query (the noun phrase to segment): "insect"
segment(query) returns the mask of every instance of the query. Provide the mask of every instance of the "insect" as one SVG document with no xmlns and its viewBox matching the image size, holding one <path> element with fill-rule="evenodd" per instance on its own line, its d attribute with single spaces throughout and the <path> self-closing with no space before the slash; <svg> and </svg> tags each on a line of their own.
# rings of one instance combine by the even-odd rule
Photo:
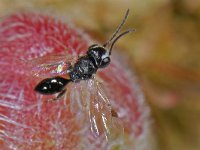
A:
<svg viewBox="0 0 200 150">
<path fill-rule="evenodd" d="M 135 31 L 134 29 L 130 29 L 125 31 L 118 35 L 127 18 L 129 13 L 129 9 L 128 9 L 121 23 L 116 30 L 112 36 L 107 42 L 102 45 L 97 44 L 91 45 L 88 49 L 86 54 L 80 57 L 72 63 L 73 58 L 68 58 L 65 56 L 59 56 L 45 57 L 42 59 L 33 60 L 34 64 L 42 63 L 34 68 L 37 75 L 44 75 L 50 71 L 55 73 L 55 76 L 45 79 L 38 83 L 34 90 L 40 94 L 49 95 L 58 94 L 52 101 L 57 100 L 64 96 L 70 83 L 79 84 L 79 88 L 75 90 L 71 90 L 72 100 L 72 104 L 75 108 L 78 104 L 85 108 L 90 121 L 91 130 L 94 134 L 98 136 L 102 133 L 107 137 L 111 134 L 111 129 L 116 122 L 113 120 L 118 118 L 117 112 L 111 107 L 110 101 L 104 93 L 104 90 L 100 83 L 95 79 L 95 75 L 98 70 L 107 67 L 111 61 L 110 57 L 112 53 L 113 46 L 119 38 L 131 32 Z M 77 92 L 81 92 L 84 90 L 90 96 L 80 96 L 83 98 L 74 98 L 76 94 L 73 93 Z M 62 77 L 60 75 L 68 75 L 68 78 Z M 78 100 L 78 102 L 74 102 Z"/>
</svg>

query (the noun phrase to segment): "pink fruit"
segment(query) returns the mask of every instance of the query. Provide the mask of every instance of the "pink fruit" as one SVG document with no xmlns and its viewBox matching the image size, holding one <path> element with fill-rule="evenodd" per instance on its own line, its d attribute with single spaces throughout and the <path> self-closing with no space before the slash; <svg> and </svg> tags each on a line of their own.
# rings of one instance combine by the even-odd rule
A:
<svg viewBox="0 0 200 150">
<path fill-rule="evenodd" d="M 49 16 L 31 13 L 20 13 L 5 18 L 0 24 L 0 86 L 0 144 L 2 149 L 71 149 L 110 149 L 114 148 L 129 149 L 138 149 L 148 144 L 148 135 L 149 129 L 148 122 L 148 108 L 145 104 L 143 98 L 132 74 L 128 69 L 121 64 L 119 57 L 111 57 L 112 62 L 110 66 L 98 72 L 97 76 L 102 80 L 105 85 L 107 96 L 109 97 L 113 107 L 118 114 L 124 126 L 124 133 L 121 138 L 113 140 L 109 142 L 105 140 L 91 136 L 90 131 L 82 131 L 82 126 L 75 118 L 74 114 L 70 112 L 65 101 L 58 101 L 51 103 L 44 103 L 39 95 L 35 93 L 34 88 L 38 82 L 37 78 L 27 74 L 26 63 L 20 60 L 27 60 L 50 54 L 60 54 L 66 51 L 70 54 L 77 56 L 85 53 L 91 40 L 84 34 L 69 25 Z M 63 44 L 67 47 L 64 51 Z"/>
</svg>

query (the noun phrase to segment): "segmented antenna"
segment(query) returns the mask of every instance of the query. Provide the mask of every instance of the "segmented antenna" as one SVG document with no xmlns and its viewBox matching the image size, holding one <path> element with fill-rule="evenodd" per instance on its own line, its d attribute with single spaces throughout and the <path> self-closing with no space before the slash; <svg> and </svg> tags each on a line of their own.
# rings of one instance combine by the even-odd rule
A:
<svg viewBox="0 0 200 150">
<path fill-rule="evenodd" d="M 127 19 L 129 12 L 129 8 L 126 12 L 126 13 L 121 23 L 118 27 L 115 32 L 109 40 L 104 44 L 103 43 L 103 47 L 105 47 L 114 39 L 117 34 L 121 29 Z"/>
<path fill-rule="evenodd" d="M 134 32 L 136 30 L 134 29 L 131 29 L 127 30 L 122 33 L 115 38 L 110 47 L 109 51 L 109 55 L 111 55 L 112 49 L 117 40 L 126 34 L 131 33 L 129 32 Z"/>
</svg>

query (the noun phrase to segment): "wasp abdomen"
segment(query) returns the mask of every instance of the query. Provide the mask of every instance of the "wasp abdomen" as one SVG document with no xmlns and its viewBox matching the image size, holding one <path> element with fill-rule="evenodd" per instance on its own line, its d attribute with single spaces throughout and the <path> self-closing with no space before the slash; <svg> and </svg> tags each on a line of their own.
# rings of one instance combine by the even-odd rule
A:
<svg viewBox="0 0 200 150">
<path fill-rule="evenodd" d="M 42 94 L 54 94 L 60 92 L 64 89 L 65 85 L 69 83 L 71 80 L 66 79 L 61 77 L 54 77 L 52 78 L 48 78 L 43 80 L 35 87 L 35 91 L 36 91 Z"/>
</svg>

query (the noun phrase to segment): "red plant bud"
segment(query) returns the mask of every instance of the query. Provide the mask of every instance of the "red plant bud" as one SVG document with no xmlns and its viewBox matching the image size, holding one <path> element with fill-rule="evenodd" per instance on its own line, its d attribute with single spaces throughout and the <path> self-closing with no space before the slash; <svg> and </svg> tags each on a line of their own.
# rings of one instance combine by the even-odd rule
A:
<svg viewBox="0 0 200 150">
<path fill-rule="evenodd" d="M 124 128 L 124 133 L 118 133 L 121 137 L 108 141 L 91 135 L 90 130 L 83 130 L 85 125 L 78 121 L 76 117 L 76 112 L 71 112 L 65 100 L 62 100 L 48 103 L 44 102 L 44 97 L 36 93 L 34 89 L 38 82 L 38 78 L 27 73 L 26 66 L 31 61 L 20 61 L 23 60 L 29 60 L 50 54 L 61 54 L 66 52 L 71 56 L 76 56 L 85 54 L 91 41 L 87 36 L 68 24 L 46 15 L 30 13 L 21 13 L 9 16 L 0 22 L 0 111 L 0 145 L 1 149 L 79 149 L 110 149 L 114 148 L 131 149 L 143 149 L 146 145 L 150 149 L 148 144 L 149 132 L 149 122 L 148 118 L 149 110 L 145 104 L 144 99 L 135 81 L 135 77 L 128 68 L 124 67 L 118 58 L 111 56 L 111 63 L 108 67 L 97 72 L 97 78 L 101 81 L 105 88 L 107 96 L 110 100 L 114 111 L 113 116 L 120 119 Z M 68 91 L 68 95 L 72 91 Z M 115 127 L 120 129 L 120 126 Z"/>
</svg>

